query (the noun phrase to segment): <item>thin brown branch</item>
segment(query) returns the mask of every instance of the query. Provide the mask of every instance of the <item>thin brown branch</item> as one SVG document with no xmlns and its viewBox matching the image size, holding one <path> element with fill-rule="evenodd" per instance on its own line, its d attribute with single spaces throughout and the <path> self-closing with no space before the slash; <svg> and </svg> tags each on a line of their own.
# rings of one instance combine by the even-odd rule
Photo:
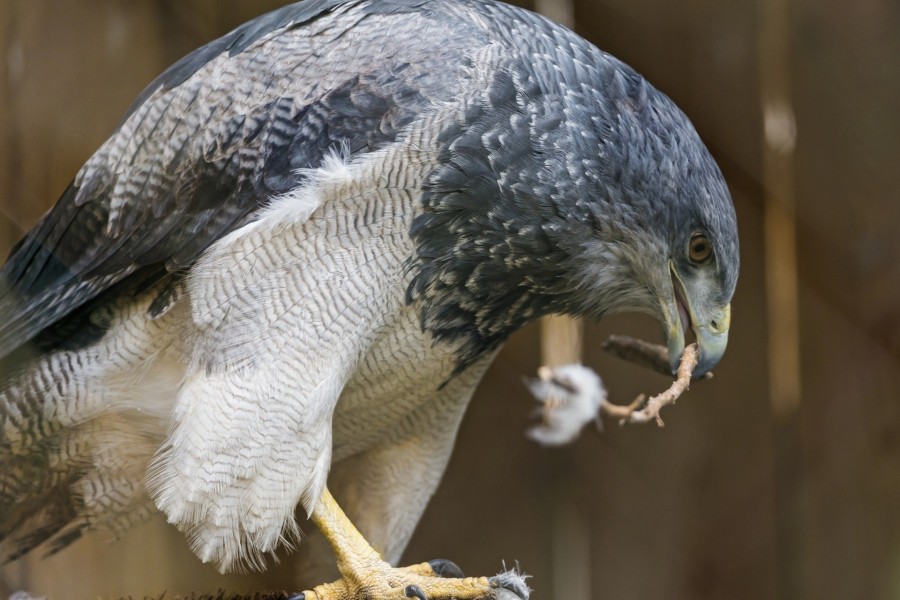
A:
<svg viewBox="0 0 900 600">
<path fill-rule="evenodd" d="M 615 405 L 606 400 L 600 407 L 601 412 L 618 419 L 621 425 L 633 423 L 646 423 L 654 419 L 659 426 L 665 426 L 659 414 L 664 407 L 674 403 L 689 387 L 692 373 L 698 362 L 699 354 L 696 344 L 691 344 L 685 348 L 679 366 L 676 379 L 668 389 L 644 402 L 644 395 L 640 396 L 628 406 Z"/>
<path fill-rule="evenodd" d="M 612 355 L 667 376 L 672 376 L 667 347 L 628 336 L 622 335 L 612 335 L 603 343 L 602 348 Z M 714 375 L 709 371 L 697 380 L 712 379 Z"/>
<path fill-rule="evenodd" d="M 665 375 L 671 375 L 667 349 L 663 346 L 654 344 L 625 335 L 612 335 L 603 343 L 602 348 L 609 353 L 619 358 L 653 370 Z"/>
</svg>

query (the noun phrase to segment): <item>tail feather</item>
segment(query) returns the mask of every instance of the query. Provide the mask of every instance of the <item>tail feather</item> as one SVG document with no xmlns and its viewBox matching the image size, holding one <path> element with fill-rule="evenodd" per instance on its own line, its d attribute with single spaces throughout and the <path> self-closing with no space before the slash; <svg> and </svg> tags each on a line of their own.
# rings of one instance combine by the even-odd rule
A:
<svg viewBox="0 0 900 600">
<path fill-rule="evenodd" d="M 26 554 L 57 533 L 75 518 L 81 509 L 79 500 L 68 492 L 71 483 L 67 482 L 59 487 L 48 490 L 40 497 L 31 502 L 23 503 L 20 509 L 13 512 L 12 519 L 6 520 L 10 530 L 0 542 L 0 562 L 10 562 Z"/>
<path fill-rule="evenodd" d="M 0 559 L 11 561 L 25 554 L 66 527 L 83 509 L 83 499 L 72 493 L 73 488 L 91 466 L 90 446 L 86 441 L 87 433 L 82 427 L 57 434 L 21 449 L 17 454 L 6 452 L 0 461 L 0 537 Z"/>
<path fill-rule="evenodd" d="M 53 555 L 64 549 L 82 537 L 89 527 L 85 524 L 78 524 L 75 526 L 69 526 L 54 537 L 50 542 L 47 550 L 44 555 L 45 558 Z"/>
<path fill-rule="evenodd" d="M 46 357 L 8 381 L 0 393 L 0 447 L 5 455 L 17 455 L 58 435 L 65 430 L 89 421 L 100 413 L 109 403 L 110 399 L 105 389 L 93 389 L 84 383 L 98 367 L 95 360 L 75 352 L 60 352 Z"/>
<path fill-rule="evenodd" d="M 0 541 L 0 556 L 12 561 L 67 528 L 87 510 L 91 499 L 84 492 L 84 482 L 95 478 L 97 472 L 104 473 L 108 461 L 115 470 L 117 458 L 110 460 L 109 437 L 115 438 L 113 419 L 98 416 L 110 405 L 106 387 L 88 385 L 91 378 L 102 366 L 96 354 L 81 352 L 58 352 L 41 357 L 16 373 L 7 375 L 0 391 Z M 131 438 L 126 436 L 121 443 L 130 444 Z"/>
<path fill-rule="evenodd" d="M 127 528 L 152 515 L 152 507 L 144 487 L 144 472 L 160 441 L 141 426 L 141 419 L 119 413 L 95 418 L 76 427 L 70 427 L 19 450 L 16 454 L 4 452 L 0 462 L 0 560 L 14 560 L 47 541 L 49 553 L 56 552 L 77 539 L 87 530 L 105 530 L 119 538 Z"/>
<path fill-rule="evenodd" d="M 61 531 L 51 539 L 49 539 L 45 556 L 50 556 L 62 550 L 79 539 L 88 531 L 105 532 L 111 534 L 113 539 L 119 539 L 131 528 L 145 521 L 157 512 L 152 502 L 145 497 L 133 499 L 130 503 L 121 505 L 115 510 L 93 514 L 88 510 L 83 511 Z"/>
<path fill-rule="evenodd" d="M 14 559 L 43 543 L 50 553 L 65 547 L 89 530 L 105 530 L 118 537 L 128 527 L 153 513 L 144 484 L 147 466 L 164 439 L 180 379 L 179 365 L 166 354 L 174 335 L 159 315 L 151 319 L 147 311 L 156 294 L 153 289 L 138 298 L 125 296 L 90 313 L 111 327 L 101 338 L 81 347 L 56 346 L 51 352 L 32 354 L 11 372 L 0 374 L 0 559 Z"/>
<path fill-rule="evenodd" d="M 16 530 L 32 514 L 38 512 L 43 505 L 51 502 L 54 495 L 62 494 L 69 495 L 69 489 L 82 475 L 87 467 L 85 463 L 76 460 L 57 468 L 45 468 L 47 462 L 41 451 L 5 463 L 0 492 L 0 538 L 6 537 Z"/>
</svg>

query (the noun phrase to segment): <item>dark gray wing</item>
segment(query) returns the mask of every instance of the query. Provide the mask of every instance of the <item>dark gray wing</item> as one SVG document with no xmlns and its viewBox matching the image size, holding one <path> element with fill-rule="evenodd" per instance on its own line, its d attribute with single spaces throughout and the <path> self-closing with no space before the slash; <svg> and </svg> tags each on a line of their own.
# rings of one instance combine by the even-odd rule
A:
<svg viewBox="0 0 900 600">
<path fill-rule="evenodd" d="M 212 242 L 247 222 L 268 199 L 301 183 L 298 169 L 318 166 L 327 152 L 344 143 L 354 153 L 376 148 L 391 141 L 424 105 L 421 87 L 436 87 L 427 72 L 434 64 L 413 67 L 402 55 L 414 34 L 398 35 L 396 27 L 384 27 L 377 21 L 416 9 L 421 2 L 362 3 L 357 0 L 310 0 L 260 17 L 189 55 L 169 69 L 144 92 L 112 136 L 85 165 L 51 211 L 19 243 L 0 272 L 0 357 L 5 356 L 103 294 L 121 293 L 123 287 L 145 286 L 190 265 Z"/>
</svg>

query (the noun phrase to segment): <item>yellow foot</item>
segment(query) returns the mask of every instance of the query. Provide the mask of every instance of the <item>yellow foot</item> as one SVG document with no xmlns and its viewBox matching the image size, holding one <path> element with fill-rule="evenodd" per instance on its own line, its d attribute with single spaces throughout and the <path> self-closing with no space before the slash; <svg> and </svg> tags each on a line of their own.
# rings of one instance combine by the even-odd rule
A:
<svg viewBox="0 0 900 600">
<path fill-rule="evenodd" d="M 493 599 L 528 600 L 529 591 L 522 576 L 511 571 L 494 577 L 465 578 L 457 566 L 449 561 L 433 561 L 403 568 L 394 568 L 380 560 L 379 564 L 373 564 L 357 576 L 350 576 L 332 583 L 321 585 L 313 589 L 293 596 L 291 600 L 405 600 L 411 598 L 422 600 L 486 600 Z"/>
<path fill-rule="evenodd" d="M 494 577 L 465 578 L 457 566 L 449 561 L 434 561 L 404 568 L 392 568 L 372 547 L 350 521 L 326 487 L 311 518 L 319 528 L 334 550 L 337 558 L 337 567 L 343 579 L 292 596 L 289 600 L 404 600 L 411 597 L 420 600 L 528 600 L 530 591 L 525 583 L 523 576 L 515 572 L 507 572 Z"/>
</svg>

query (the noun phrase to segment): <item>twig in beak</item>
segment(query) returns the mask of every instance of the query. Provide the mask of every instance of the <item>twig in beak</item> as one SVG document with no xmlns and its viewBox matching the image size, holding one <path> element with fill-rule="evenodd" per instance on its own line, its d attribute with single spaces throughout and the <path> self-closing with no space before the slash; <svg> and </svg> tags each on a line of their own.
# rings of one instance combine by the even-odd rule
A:
<svg viewBox="0 0 900 600">
<path fill-rule="evenodd" d="M 644 402 L 644 395 L 640 396 L 627 406 L 616 405 L 606 401 L 601 404 L 600 409 L 602 413 L 619 419 L 620 425 L 632 423 L 644 423 L 654 420 L 661 428 L 664 424 L 659 413 L 663 407 L 674 403 L 689 387 L 691 380 L 691 375 L 698 362 L 699 354 L 696 344 L 692 344 L 686 347 L 681 359 L 677 373 L 677 378 L 668 389 Z"/>
<path fill-rule="evenodd" d="M 628 336 L 622 335 L 611 335 L 602 345 L 604 350 L 617 357 L 667 376 L 671 376 L 671 370 L 668 351 L 667 347 Z M 707 380 L 713 378 L 713 374 L 710 371 L 697 380 Z M 684 359 L 682 356 L 682 364 Z"/>
</svg>

